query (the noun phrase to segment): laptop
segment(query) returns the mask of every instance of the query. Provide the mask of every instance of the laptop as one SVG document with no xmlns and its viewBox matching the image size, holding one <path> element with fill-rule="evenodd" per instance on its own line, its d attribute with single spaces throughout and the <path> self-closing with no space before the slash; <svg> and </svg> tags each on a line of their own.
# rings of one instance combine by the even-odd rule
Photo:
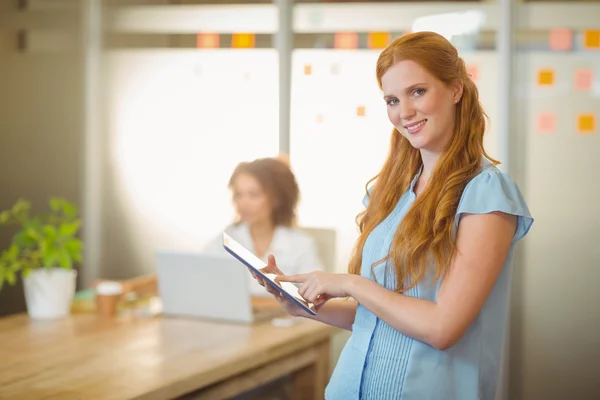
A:
<svg viewBox="0 0 600 400">
<path fill-rule="evenodd" d="M 247 269 L 232 257 L 226 254 L 221 255 L 160 250 L 155 253 L 158 293 L 162 303 L 162 313 L 166 316 L 197 318 L 219 321 L 243 323 L 252 323 L 265 321 L 281 315 L 284 311 L 270 308 L 253 308 L 251 298 L 249 286 L 250 275 Z"/>
</svg>

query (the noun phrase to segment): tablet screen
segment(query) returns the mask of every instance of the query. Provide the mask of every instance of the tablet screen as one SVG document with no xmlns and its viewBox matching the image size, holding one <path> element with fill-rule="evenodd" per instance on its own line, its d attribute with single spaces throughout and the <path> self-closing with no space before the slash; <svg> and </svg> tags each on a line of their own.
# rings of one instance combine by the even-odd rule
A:
<svg viewBox="0 0 600 400">
<path fill-rule="evenodd" d="M 315 308 L 313 304 L 306 301 L 298 292 L 298 288 L 293 284 L 289 282 L 281 282 L 276 279 L 277 275 L 270 273 L 266 273 L 259 271 L 268 265 L 224 232 L 223 234 L 223 244 L 226 250 L 234 256 L 240 261 L 255 272 L 270 282 L 270 284 L 308 312 L 314 315 L 316 314 Z"/>
</svg>

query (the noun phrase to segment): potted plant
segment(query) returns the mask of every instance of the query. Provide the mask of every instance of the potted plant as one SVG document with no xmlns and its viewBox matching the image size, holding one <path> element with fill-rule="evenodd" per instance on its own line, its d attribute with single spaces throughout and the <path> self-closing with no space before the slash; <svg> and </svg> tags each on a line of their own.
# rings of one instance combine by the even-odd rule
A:
<svg viewBox="0 0 600 400">
<path fill-rule="evenodd" d="M 75 291 L 76 271 L 73 264 L 82 262 L 83 242 L 77 237 L 81 224 L 76 206 L 62 198 L 52 197 L 49 202 L 50 212 L 31 216 L 31 203 L 20 198 L 12 208 L 0 213 L 0 225 L 18 225 L 9 247 L 0 253 L 0 291 L 4 284 L 14 285 L 19 274 L 23 280 L 27 309 L 30 317 L 36 319 L 46 319 L 59 318 L 69 314 L 71 302 Z"/>
</svg>

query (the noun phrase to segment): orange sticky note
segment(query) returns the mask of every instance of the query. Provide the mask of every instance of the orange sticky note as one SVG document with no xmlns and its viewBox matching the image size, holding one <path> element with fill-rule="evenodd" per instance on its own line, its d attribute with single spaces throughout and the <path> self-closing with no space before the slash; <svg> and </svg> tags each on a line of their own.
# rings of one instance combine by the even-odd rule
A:
<svg viewBox="0 0 600 400">
<path fill-rule="evenodd" d="M 232 36 L 232 48 L 254 48 L 255 44 L 255 35 L 251 33 L 234 33 Z"/>
<path fill-rule="evenodd" d="M 365 106 L 358 106 L 356 110 L 356 115 L 360 117 L 364 117 L 366 115 L 366 111 Z"/>
<path fill-rule="evenodd" d="M 323 123 L 324 119 L 322 114 L 318 114 L 316 117 L 316 122 L 319 123 Z"/>
<path fill-rule="evenodd" d="M 358 48 L 358 34 L 350 32 L 344 33 L 336 33 L 334 39 L 334 47 L 338 49 L 354 49 Z"/>
<path fill-rule="evenodd" d="M 585 135 L 589 134 L 593 134 L 595 131 L 595 116 L 590 113 L 586 114 L 582 114 L 578 116 L 577 124 L 578 132 Z"/>
<path fill-rule="evenodd" d="M 387 47 L 391 40 L 391 34 L 387 32 L 372 32 L 368 34 L 368 47 L 371 49 L 378 49 Z"/>
<path fill-rule="evenodd" d="M 589 49 L 600 49 L 600 30 L 588 30 L 584 31 L 584 38 L 583 42 L 584 48 Z"/>
<path fill-rule="evenodd" d="M 543 69 L 538 71 L 538 80 L 537 78 L 538 85 L 543 86 L 550 86 L 554 84 L 554 71 L 550 69 Z"/>
<path fill-rule="evenodd" d="M 304 66 L 304 74 L 307 75 L 311 75 L 312 73 L 312 66 L 309 64 L 308 64 Z"/>
<path fill-rule="evenodd" d="M 466 70 L 467 68 L 467 73 L 471 78 L 473 82 L 478 82 L 479 80 L 479 72 L 478 65 L 474 64 L 469 64 L 471 65 L 467 65 Z"/>
<path fill-rule="evenodd" d="M 220 38 L 218 34 L 212 33 L 201 33 L 197 35 L 196 48 L 219 48 L 220 44 Z"/>
<path fill-rule="evenodd" d="M 537 115 L 537 131 L 541 133 L 554 133 L 556 128 L 556 117 L 554 113 L 544 112 Z"/>
<path fill-rule="evenodd" d="M 589 69 L 577 69 L 575 72 L 575 89 L 581 91 L 588 91 L 592 89 L 593 83 L 593 70 Z"/>
<path fill-rule="evenodd" d="M 551 29 L 549 33 L 549 44 L 551 49 L 560 51 L 565 50 L 571 50 L 573 42 L 573 33 L 570 29 L 564 28 L 558 28 L 554 29 Z"/>
</svg>

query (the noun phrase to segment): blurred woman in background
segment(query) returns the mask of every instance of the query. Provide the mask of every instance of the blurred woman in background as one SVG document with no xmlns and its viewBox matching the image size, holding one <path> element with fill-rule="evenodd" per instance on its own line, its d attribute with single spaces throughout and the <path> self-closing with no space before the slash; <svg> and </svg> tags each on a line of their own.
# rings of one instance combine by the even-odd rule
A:
<svg viewBox="0 0 600 400">
<path fill-rule="evenodd" d="M 322 269 L 314 239 L 296 228 L 296 211 L 299 200 L 300 193 L 296 178 L 284 159 L 264 158 L 248 162 L 242 162 L 235 169 L 229 181 L 229 187 L 232 192 L 233 202 L 237 216 L 235 222 L 226 228 L 225 232 L 247 249 L 266 262 L 269 254 L 276 256 L 281 269 L 288 274 L 303 273 Z M 208 253 L 224 253 L 221 234 L 203 249 Z M 271 296 L 250 276 L 249 282 L 252 296 Z"/>
</svg>

